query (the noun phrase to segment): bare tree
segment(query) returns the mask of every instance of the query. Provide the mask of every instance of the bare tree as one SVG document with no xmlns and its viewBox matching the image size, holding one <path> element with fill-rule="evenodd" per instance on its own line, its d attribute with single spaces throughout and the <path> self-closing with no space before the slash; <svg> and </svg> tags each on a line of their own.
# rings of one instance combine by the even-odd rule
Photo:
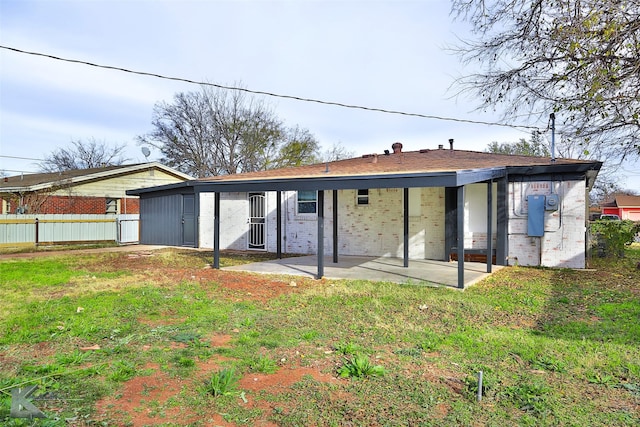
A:
<svg viewBox="0 0 640 427">
<path fill-rule="evenodd" d="M 355 152 L 347 150 L 340 142 L 333 144 L 330 148 L 325 151 L 325 161 L 334 161 L 344 159 L 351 158 L 355 156 Z"/>
<path fill-rule="evenodd" d="M 200 92 L 176 93 L 172 104 L 162 102 L 155 104 L 152 123 L 154 130 L 148 134 L 138 137 L 139 142 L 157 147 L 163 155 L 163 162 L 184 172 L 200 177 L 239 173 L 313 162 L 318 148 L 318 142 L 307 130 L 298 128 L 287 129 L 268 106 L 257 99 L 247 96 L 245 92 L 217 89 L 203 85 Z"/>
<path fill-rule="evenodd" d="M 44 172 L 58 172 L 68 170 L 84 169 L 109 166 L 120 165 L 129 160 L 121 156 L 126 146 L 126 144 L 111 146 L 104 141 L 98 141 L 92 138 L 85 142 L 79 140 L 71 141 L 71 147 L 57 149 L 45 157 L 39 165 L 40 170 Z"/>
<path fill-rule="evenodd" d="M 466 41 L 456 49 L 465 62 L 483 65 L 480 72 L 463 77 L 457 82 L 461 91 L 478 97 L 481 109 L 494 108 L 504 109 L 505 120 L 514 119 L 524 112 L 533 121 L 545 120 L 551 112 L 555 112 L 565 135 L 578 143 L 582 151 L 600 159 L 619 160 L 640 155 L 640 40 L 640 0 L 453 0 L 452 10 L 455 17 L 471 23 L 474 38 Z"/>
</svg>

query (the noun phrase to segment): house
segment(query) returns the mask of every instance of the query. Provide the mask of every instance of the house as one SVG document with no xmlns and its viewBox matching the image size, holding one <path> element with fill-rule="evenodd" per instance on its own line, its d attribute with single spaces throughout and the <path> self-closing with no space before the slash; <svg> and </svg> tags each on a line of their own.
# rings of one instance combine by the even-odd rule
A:
<svg viewBox="0 0 640 427">
<path fill-rule="evenodd" d="M 603 215 L 617 215 L 620 219 L 625 220 L 640 221 L 640 196 L 623 194 L 616 194 L 611 201 L 604 203 L 601 207 Z"/>
<path fill-rule="evenodd" d="M 25 174 L 2 178 L 0 182 L 0 197 L 2 201 L 2 214 L 15 213 L 52 214 L 139 214 L 139 197 L 126 195 L 126 190 L 143 187 L 150 187 L 178 183 L 193 179 L 193 177 L 156 162 L 150 163 L 104 167 L 48 173 Z"/>
<path fill-rule="evenodd" d="M 394 143 L 393 151 L 313 165 L 200 179 L 160 187 L 132 190 L 126 194 L 140 196 L 141 243 L 191 246 L 214 249 L 214 267 L 219 267 L 219 249 L 234 249 L 307 254 L 317 254 L 318 278 L 324 275 L 324 254 L 332 254 L 336 263 L 338 255 L 364 255 L 402 258 L 406 267 L 411 259 L 458 260 L 458 287 L 464 283 L 464 263 L 470 255 L 483 258 L 490 272 L 492 264 L 584 268 L 585 257 L 588 192 L 601 166 L 601 162 L 505 155 L 443 148 L 403 152 L 401 143 Z"/>
</svg>

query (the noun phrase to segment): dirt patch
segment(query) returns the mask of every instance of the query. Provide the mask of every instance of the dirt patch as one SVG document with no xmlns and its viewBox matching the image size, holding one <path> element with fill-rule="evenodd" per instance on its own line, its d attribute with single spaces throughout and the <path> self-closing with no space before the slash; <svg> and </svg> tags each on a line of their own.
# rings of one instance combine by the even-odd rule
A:
<svg viewBox="0 0 640 427">
<path fill-rule="evenodd" d="M 184 380 L 170 377 L 161 371 L 157 365 L 149 365 L 145 368 L 153 370 L 149 376 L 136 377 L 126 382 L 118 395 L 101 400 L 96 405 L 96 419 L 107 421 L 116 425 L 130 425 L 134 427 L 149 425 L 156 425 L 169 422 L 192 420 L 195 414 L 185 412 L 183 408 L 177 405 L 172 405 L 170 399 L 178 395 L 186 384 Z"/>
<path fill-rule="evenodd" d="M 96 412 L 94 418 L 97 422 L 107 422 L 111 425 L 137 427 L 167 424 L 186 426 L 199 422 L 204 422 L 208 425 L 235 427 L 237 424 L 226 421 L 223 415 L 215 411 L 215 405 L 208 405 L 198 408 L 199 412 L 190 409 L 194 405 L 180 405 L 181 395 L 202 392 L 194 389 L 194 378 L 199 378 L 203 384 L 212 373 L 221 368 L 224 357 L 216 357 L 197 363 L 197 369 L 191 378 L 186 379 L 173 377 L 162 371 L 158 364 L 149 364 L 143 368 L 149 375 L 135 377 L 123 383 L 121 390 L 116 395 L 105 398 L 96 403 Z M 319 382 L 338 382 L 337 378 L 329 374 L 323 373 L 316 367 L 288 366 L 280 368 L 273 374 L 253 373 L 247 374 L 240 379 L 237 388 L 243 393 L 238 398 L 238 405 L 243 405 L 248 409 L 258 409 L 262 411 L 263 417 L 251 420 L 253 426 L 272 427 L 277 426 L 267 419 L 274 409 L 272 404 L 257 397 L 262 393 L 273 395 L 284 393 L 293 385 L 308 376 Z M 211 342 L 217 345 L 225 345 L 231 340 L 229 336 L 221 335 L 212 337 Z M 204 403 L 208 397 L 202 397 Z"/>
<path fill-rule="evenodd" d="M 297 292 L 301 289 L 312 284 L 313 280 L 298 277 L 293 283 L 290 278 L 282 278 L 274 276 L 247 273 L 239 274 L 237 272 L 214 269 L 204 260 L 200 258 L 195 258 L 192 264 L 199 267 L 173 267 L 161 253 L 155 252 L 138 252 L 124 255 L 119 254 L 101 259 L 99 265 L 91 266 L 91 269 L 98 269 L 102 271 L 116 271 L 127 270 L 138 276 L 147 276 L 157 282 L 161 282 L 159 286 L 172 286 L 178 283 L 189 282 L 198 283 L 209 286 L 217 286 L 216 293 L 235 301 L 248 300 L 265 302 L 284 294 Z"/>
</svg>

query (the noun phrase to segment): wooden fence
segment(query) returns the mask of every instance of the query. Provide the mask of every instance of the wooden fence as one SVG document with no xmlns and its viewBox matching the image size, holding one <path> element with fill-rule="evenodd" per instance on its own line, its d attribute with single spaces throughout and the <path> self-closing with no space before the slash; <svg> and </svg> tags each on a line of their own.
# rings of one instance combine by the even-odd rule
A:
<svg viewBox="0 0 640 427">
<path fill-rule="evenodd" d="M 137 243 L 138 239 L 138 233 L 139 215 L 68 215 L 64 214 L 58 215 L 9 215 L 0 215 L 0 246 L 44 245 L 81 243 L 116 242 L 120 244 Z"/>
</svg>

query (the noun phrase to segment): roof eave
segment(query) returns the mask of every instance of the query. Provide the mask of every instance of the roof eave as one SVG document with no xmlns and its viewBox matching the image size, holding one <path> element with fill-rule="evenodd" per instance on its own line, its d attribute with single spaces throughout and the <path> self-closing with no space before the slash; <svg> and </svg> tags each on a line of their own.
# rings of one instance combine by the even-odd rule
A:
<svg viewBox="0 0 640 427">
<path fill-rule="evenodd" d="M 166 166 L 158 162 L 151 162 L 147 163 L 132 165 L 125 167 L 78 176 L 53 180 L 27 186 L 17 186 L 0 188 L 0 193 L 26 193 L 39 191 L 55 187 L 67 187 L 77 185 L 83 183 L 108 179 L 117 176 L 143 171 L 152 168 L 161 170 L 168 174 L 187 180 L 193 180 L 193 177 Z"/>
<path fill-rule="evenodd" d="M 392 174 L 360 175 L 316 177 L 292 177 L 246 180 L 232 180 L 208 181 L 196 180 L 162 186 L 131 190 L 127 190 L 127 195 L 137 195 L 191 188 L 188 192 L 237 192 L 262 191 L 315 190 L 365 189 L 376 188 L 445 187 L 455 187 L 499 178 L 505 176 L 505 168 L 494 168 L 454 171 Z"/>
</svg>

